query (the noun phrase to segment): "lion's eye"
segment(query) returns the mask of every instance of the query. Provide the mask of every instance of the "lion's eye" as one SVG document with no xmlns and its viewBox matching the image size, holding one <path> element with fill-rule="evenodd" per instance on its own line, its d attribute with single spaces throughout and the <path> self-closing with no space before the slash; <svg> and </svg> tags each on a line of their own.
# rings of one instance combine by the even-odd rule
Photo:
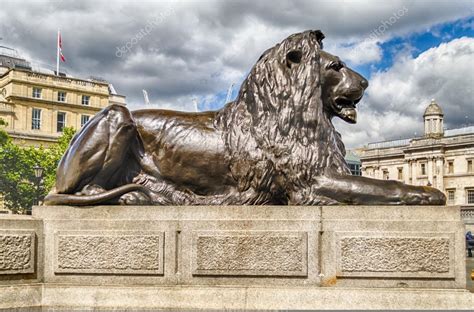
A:
<svg viewBox="0 0 474 312">
<path fill-rule="evenodd" d="M 344 63 L 339 61 L 331 62 L 328 67 L 331 69 L 338 71 L 344 67 Z"/>
</svg>

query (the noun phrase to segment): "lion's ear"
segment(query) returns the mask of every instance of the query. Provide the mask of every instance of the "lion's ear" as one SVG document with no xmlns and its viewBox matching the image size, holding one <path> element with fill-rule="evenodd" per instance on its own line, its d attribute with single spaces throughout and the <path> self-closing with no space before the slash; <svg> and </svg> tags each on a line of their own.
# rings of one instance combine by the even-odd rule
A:
<svg viewBox="0 0 474 312">
<path fill-rule="evenodd" d="M 323 49 L 323 44 L 322 40 L 326 37 L 325 36 L 320 30 L 315 30 L 310 32 L 316 39 L 320 47 L 320 49 Z"/>
<path fill-rule="evenodd" d="M 286 56 L 286 60 L 287 66 L 290 69 L 292 64 L 299 64 L 301 61 L 303 55 L 301 50 L 293 50 L 289 52 L 288 52 Z"/>
</svg>

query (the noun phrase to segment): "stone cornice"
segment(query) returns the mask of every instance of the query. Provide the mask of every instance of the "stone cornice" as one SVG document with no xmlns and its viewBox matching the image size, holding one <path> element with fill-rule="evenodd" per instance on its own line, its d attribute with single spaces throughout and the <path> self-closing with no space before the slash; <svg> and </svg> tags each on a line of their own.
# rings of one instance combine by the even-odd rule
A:
<svg viewBox="0 0 474 312">
<path fill-rule="evenodd" d="M 85 110 L 87 111 L 98 112 L 104 108 L 85 105 L 66 103 L 68 102 L 61 102 L 48 100 L 18 96 L 13 96 L 13 95 L 8 97 L 8 99 L 18 100 L 22 101 L 33 102 L 40 104 L 47 105 L 58 106 L 68 108 L 72 108 Z"/>
</svg>

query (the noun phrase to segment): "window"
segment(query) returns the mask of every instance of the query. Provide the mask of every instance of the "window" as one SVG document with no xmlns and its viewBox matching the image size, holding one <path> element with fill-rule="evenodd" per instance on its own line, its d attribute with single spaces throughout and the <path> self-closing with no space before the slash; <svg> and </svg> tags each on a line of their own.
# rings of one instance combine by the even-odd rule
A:
<svg viewBox="0 0 474 312">
<path fill-rule="evenodd" d="M 386 180 L 390 179 L 389 178 L 389 174 L 388 170 L 384 169 L 385 170 L 382 170 L 383 175 L 383 179 Z"/>
<path fill-rule="evenodd" d="M 398 180 L 403 180 L 403 169 L 404 168 L 400 167 L 398 169 Z"/>
<path fill-rule="evenodd" d="M 32 97 L 35 98 L 41 98 L 41 94 L 42 90 L 41 88 L 33 88 L 33 90 Z"/>
<path fill-rule="evenodd" d="M 58 112 L 57 115 L 57 132 L 62 132 L 65 126 L 66 122 L 66 113 L 64 112 Z"/>
<path fill-rule="evenodd" d="M 59 102 L 66 102 L 66 92 L 60 91 L 58 91 L 58 95 L 57 100 Z"/>
<path fill-rule="evenodd" d="M 467 203 L 470 204 L 474 204 L 474 189 L 468 189 L 467 192 Z"/>
<path fill-rule="evenodd" d="M 420 169 L 421 176 L 422 175 L 426 175 L 426 163 L 421 163 L 420 166 L 421 171 Z"/>
<path fill-rule="evenodd" d="M 41 109 L 32 108 L 32 129 L 39 130 L 41 125 Z"/>
<path fill-rule="evenodd" d="M 451 190 L 447 190 L 447 199 L 449 204 L 453 204 L 455 201 L 455 190 L 453 189 L 449 189 Z"/>
<path fill-rule="evenodd" d="M 352 175 L 355 175 L 360 176 L 361 175 L 361 171 L 360 164 L 352 164 L 350 163 L 349 165 L 351 172 Z"/>
<path fill-rule="evenodd" d="M 84 95 L 82 97 L 82 105 L 89 105 L 90 103 L 90 96 Z"/>
<path fill-rule="evenodd" d="M 470 173 L 474 172 L 473 167 L 473 160 L 467 160 L 467 172 Z"/>
<path fill-rule="evenodd" d="M 91 116 L 85 115 L 81 115 L 81 127 L 82 127 L 89 121 L 90 117 Z"/>
<path fill-rule="evenodd" d="M 450 160 L 452 161 L 448 161 L 448 174 L 450 174 L 454 173 L 454 161 Z"/>
</svg>

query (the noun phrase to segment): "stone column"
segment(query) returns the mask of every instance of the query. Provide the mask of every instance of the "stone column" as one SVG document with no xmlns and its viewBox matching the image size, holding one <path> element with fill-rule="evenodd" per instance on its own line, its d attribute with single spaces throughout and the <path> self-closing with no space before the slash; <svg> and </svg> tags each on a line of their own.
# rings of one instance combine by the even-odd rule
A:
<svg viewBox="0 0 474 312">
<path fill-rule="evenodd" d="M 417 177 L 417 163 L 416 159 L 413 159 L 412 162 L 411 166 L 412 170 L 411 169 L 412 179 L 412 183 L 413 185 L 417 185 L 418 184 L 416 179 Z"/>
<path fill-rule="evenodd" d="M 377 166 L 378 177 L 379 179 L 383 179 L 383 172 L 380 166 Z"/>
<path fill-rule="evenodd" d="M 444 161 L 442 156 L 440 156 L 436 158 L 437 176 L 438 177 L 437 180 L 438 183 L 437 188 L 441 190 L 442 191 L 444 191 Z"/>
<path fill-rule="evenodd" d="M 432 184 L 434 186 L 433 178 L 434 176 L 434 164 L 433 159 L 432 157 L 428 157 L 427 160 L 427 172 L 428 182 Z"/>
<path fill-rule="evenodd" d="M 405 183 L 409 183 L 409 165 L 408 163 L 404 163 L 402 167 L 403 173 L 403 182 Z"/>
<path fill-rule="evenodd" d="M 405 173 L 404 179 L 406 184 L 410 184 L 412 183 L 410 179 L 411 179 L 412 175 L 412 160 L 410 159 L 408 159 L 405 164 L 404 169 L 405 170 L 404 175 Z"/>
<path fill-rule="evenodd" d="M 374 165 L 374 175 L 373 177 L 377 179 L 381 179 L 382 177 L 380 175 L 380 166 L 376 165 Z"/>
</svg>

